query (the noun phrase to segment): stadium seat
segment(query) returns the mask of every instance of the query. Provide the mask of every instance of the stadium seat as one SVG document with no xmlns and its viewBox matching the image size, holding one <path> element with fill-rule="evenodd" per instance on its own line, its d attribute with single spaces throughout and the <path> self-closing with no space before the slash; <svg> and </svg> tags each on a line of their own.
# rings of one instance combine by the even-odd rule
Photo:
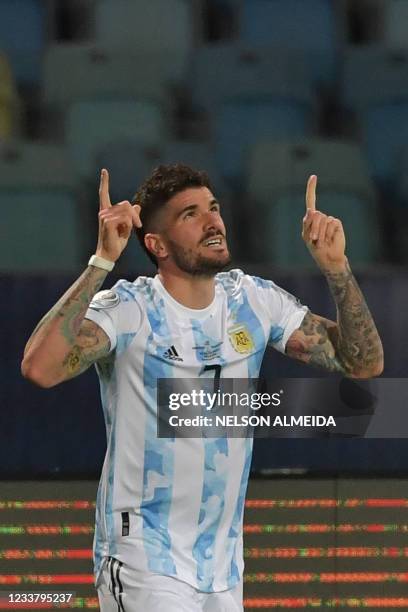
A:
<svg viewBox="0 0 408 612">
<path fill-rule="evenodd" d="M 27 143 L 14 143 L 0 148 L 0 204 L 2 208 L 2 220 L 0 232 L 0 266 L 3 271 L 20 272 L 49 272 L 75 270 L 81 261 L 81 238 L 75 190 L 75 180 L 64 150 L 56 146 Z"/>
<path fill-rule="evenodd" d="M 24 85 L 37 85 L 40 79 L 40 62 L 45 43 L 45 37 L 46 3 L 41 0 L 0 0 L 0 47 L 8 56 L 17 82 Z"/>
<path fill-rule="evenodd" d="M 21 141 L 14 141 L 0 146 L 0 186 L 9 189 L 16 189 L 20 187 L 25 189 L 36 188 L 44 188 L 73 189 L 75 185 L 75 175 L 66 153 L 65 147 L 45 143 Z"/>
<path fill-rule="evenodd" d="M 81 256 L 80 224 L 76 207 L 77 203 L 74 195 L 70 192 L 51 189 L 22 189 L 15 191 L 0 187 L 0 204 L 4 212 L 0 232 L 0 265 L 3 272 L 42 273 L 75 271 L 81 263 L 86 263 Z"/>
<path fill-rule="evenodd" d="M 347 52 L 344 70 L 343 89 L 344 105 L 355 112 L 359 122 L 362 141 L 374 178 L 385 187 L 391 186 L 395 179 L 401 153 L 408 139 L 408 90 L 407 86 L 408 74 L 408 53 L 403 51 L 390 51 L 383 47 L 371 46 L 365 49 L 351 48 Z"/>
<path fill-rule="evenodd" d="M 299 52 L 306 57 L 311 76 L 318 82 L 331 86 L 337 78 L 338 62 L 339 33 L 340 23 L 336 23 L 336 16 L 333 2 L 326 0 L 292 0 L 243 0 L 241 15 L 241 39 L 243 43 L 256 46 L 275 45 L 280 45 Z"/>
<path fill-rule="evenodd" d="M 98 43 L 115 48 L 130 49 L 134 52 L 145 54 L 147 53 L 158 54 L 166 65 L 170 76 L 179 79 L 183 77 L 187 68 L 194 40 L 197 40 L 198 30 L 192 3 L 181 0 L 131 0 L 99 0 L 95 9 L 95 38 Z"/>
<path fill-rule="evenodd" d="M 277 97 L 311 101 L 313 97 L 313 92 L 304 59 L 297 54 L 289 51 L 282 47 L 265 47 L 254 49 L 249 46 L 234 42 L 202 45 L 195 55 L 192 68 L 191 85 L 192 101 L 196 108 L 204 111 L 211 112 L 222 102 L 227 99 L 242 98 L 246 99 L 263 98 L 273 95 Z"/>
<path fill-rule="evenodd" d="M 310 106 L 294 100 L 271 99 L 270 101 L 233 101 L 223 104 L 215 116 L 215 140 L 217 148 L 217 159 L 223 176 L 234 186 L 239 187 L 243 181 L 243 175 L 248 149 L 258 138 L 268 138 L 279 141 L 303 137 L 312 133 L 313 118 Z"/>
<path fill-rule="evenodd" d="M 260 48 L 254 51 L 237 44 L 219 44 L 205 46 L 197 53 L 192 86 L 193 100 L 197 108 L 207 111 L 213 140 L 217 150 L 217 160 L 222 175 L 234 184 L 239 184 L 244 161 L 246 146 L 262 136 L 280 140 L 290 137 L 299 137 L 312 132 L 314 123 L 314 96 L 310 80 L 307 76 L 305 65 L 299 57 L 282 49 Z"/>
<path fill-rule="evenodd" d="M 391 99 L 395 101 L 407 97 L 408 61 L 408 52 L 403 51 L 393 51 L 388 49 L 383 45 L 372 44 L 363 46 L 351 45 L 346 49 L 342 81 L 342 99 L 345 106 L 351 109 L 362 110 L 370 106 L 382 103 Z M 375 79 L 372 78 L 375 73 Z"/>
<path fill-rule="evenodd" d="M 400 164 L 402 154 L 408 140 L 408 95 L 406 101 L 391 102 L 367 109 L 360 117 L 366 153 L 374 178 L 380 182 L 385 188 L 392 186 L 396 178 L 397 169 Z"/>
<path fill-rule="evenodd" d="M 305 190 L 308 177 L 314 173 L 318 175 L 318 209 L 342 220 L 346 233 L 348 257 L 353 264 L 370 264 L 378 257 L 380 229 L 378 225 L 375 194 L 363 156 L 356 145 L 333 141 L 314 140 L 280 144 L 264 141 L 257 142 L 251 150 L 248 167 L 248 202 L 251 212 L 256 211 L 251 217 L 252 244 L 258 260 L 267 260 L 272 263 L 284 266 L 314 266 L 301 237 L 301 224 L 305 211 Z"/>
<path fill-rule="evenodd" d="M 165 102 L 169 95 L 165 85 L 165 78 L 161 71 L 163 67 L 154 62 L 154 58 L 150 58 L 147 64 L 143 55 L 135 53 L 111 50 L 105 47 L 89 43 L 59 43 L 50 46 L 47 50 L 44 61 L 43 88 L 43 97 L 46 104 L 65 109 L 70 103 L 85 99 L 98 98 L 140 97 Z"/>
<path fill-rule="evenodd" d="M 142 146 L 150 146 L 155 145 L 167 137 L 168 132 L 161 103 L 142 99 L 138 100 L 129 99 L 117 100 L 91 100 L 74 103 L 68 111 L 66 123 L 66 136 L 71 158 L 80 176 L 85 179 L 93 176 L 98 151 L 103 149 L 111 143 L 120 140 L 131 140 Z"/>
<path fill-rule="evenodd" d="M 408 49 L 408 6 L 406 0 L 386 0 L 388 1 L 383 3 L 384 18 L 384 44 L 390 49 Z"/>
</svg>

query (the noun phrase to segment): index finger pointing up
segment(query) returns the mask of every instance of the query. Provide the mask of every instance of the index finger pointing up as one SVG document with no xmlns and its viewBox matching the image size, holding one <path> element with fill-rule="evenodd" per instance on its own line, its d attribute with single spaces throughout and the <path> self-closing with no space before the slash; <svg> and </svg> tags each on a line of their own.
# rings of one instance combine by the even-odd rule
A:
<svg viewBox="0 0 408 612">
<path fill-rule="evenodd" d="M 317 175 L 311 175 L 308 180 L 306 192 L 306 211 L 310 210 L 311 211 L 316 211 L 316 195 Z"/>
<path fill-rule="evenodd" d="M 109 174 L 106 169 L 102 169 L 101 173 L 99 191 L 99 200 L 100 210 L 107 209 L 111 207 L 111 203 L 109 193 Z"/>
</svg>

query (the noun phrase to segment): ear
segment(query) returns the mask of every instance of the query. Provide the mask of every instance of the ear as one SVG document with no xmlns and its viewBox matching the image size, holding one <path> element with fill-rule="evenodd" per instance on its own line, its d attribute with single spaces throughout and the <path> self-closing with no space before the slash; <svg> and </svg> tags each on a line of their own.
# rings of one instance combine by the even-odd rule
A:
<svg viewBox="0 0 408 612">
<path fill-rule="evenodd" d="M 163 259 L 168 256 L 167 250 L 159 234 L 147 233 L 144 237 L 145 246 L 152 254 L 154 256 L 158 259 Z"/>
</svg>

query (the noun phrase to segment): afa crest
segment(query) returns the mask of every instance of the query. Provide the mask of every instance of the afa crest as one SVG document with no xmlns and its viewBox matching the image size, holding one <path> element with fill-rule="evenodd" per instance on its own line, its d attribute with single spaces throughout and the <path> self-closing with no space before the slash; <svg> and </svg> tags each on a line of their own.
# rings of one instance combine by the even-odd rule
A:
<svg viewBox="0 0 408 612">
<path fill-rule="evenodd" d="M 251 352 L 254 348 L 254 343 L 252 338 L 245 324 L 240 323 L 228 329 L 228 333 L 230 341 L 235 351 L 239 353 L 247 353 Z"/>
</svg>

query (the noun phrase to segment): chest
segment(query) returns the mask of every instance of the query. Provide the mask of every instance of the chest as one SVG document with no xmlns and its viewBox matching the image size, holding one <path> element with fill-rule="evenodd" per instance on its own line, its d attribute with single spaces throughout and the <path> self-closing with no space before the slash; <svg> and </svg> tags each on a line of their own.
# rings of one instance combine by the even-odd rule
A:
<svg viewBox="0 0 408 612">
<path fill-rule="evenodd" d="M 198 376 L 216 366 L 222 368 L 221 377 L 240 377 L 245 378 L 249 376 L 248 362 L 261 362 L 266 344 L 266 331 L 259 318 L 238 316 L 236 311 L 221 307 L 219 310 L 204 318 L 169 316 L 153 321 L 147 317 L 144 323 L 144 351 L 150 364 L 158 369 L 172 369 L 171 376 L 186 377 Z"/>
</svg>

